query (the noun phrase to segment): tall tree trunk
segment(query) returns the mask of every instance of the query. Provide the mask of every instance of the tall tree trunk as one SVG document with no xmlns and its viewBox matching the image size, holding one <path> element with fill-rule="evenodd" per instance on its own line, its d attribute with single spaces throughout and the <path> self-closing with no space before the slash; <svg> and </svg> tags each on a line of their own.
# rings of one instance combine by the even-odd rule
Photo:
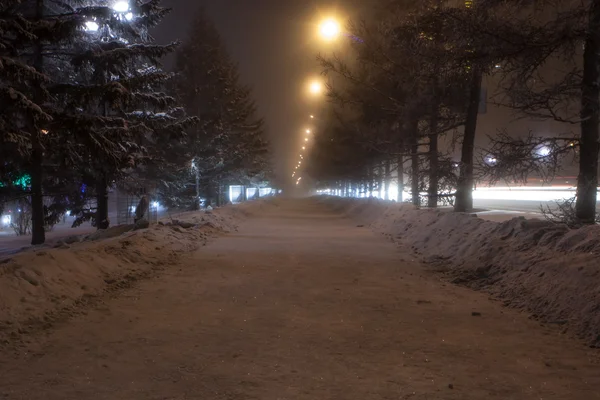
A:
<svg viewBox="0 0 600 400">
<path fill-rule="evenodd" d="M 34 120 L 31 124 L 31 142 L 32 146 L 31 161 L 31 169 L 30 173 L 31 179 L 31 196 L 32 218 L 32 236 L 31 245 L 43 244 L 45 241 L 45 216 L 43 198 L 43 146 L 41 142 L 41 132 Z M 38 40 L 34 49 L 34 66 L 39 72 L 43 73 L 43 46 Z M 44 0 L 36 0 L 36 19 L 41 20 L 44 16 Z M 39 89 L 34 89 L 35 93 L 36 103 L 41 104 L 43 99 Z"/>
<path fill-rule="evenodd" d="M 419 143 L 418 122 L 418 118 L 413 118 L 410 122 L 408 133 L 410 138 L 411 167 L 411 183 L 412 205 L 419 207 L 421 202 L 420 201 L 419 179 L 420 175 L 419 160 Z"/>
<path fill-rule="evenodd" d="M 600 96 L 600 0 L 593 0 L 590 11 L 588 26 L 588 33 L 586 38 L 583 59 L 583 73 L 581 107 L 581 124 L 579 170 L 577 189 L 576 216 L 581 223 L 594 225 L 596 216 L 598 177 L 598 160 L 600 148 L 599 126 Z"/>
<path fill-rule="evenodd" d="M 418 138 L 415 133 L 415 136 L 411 145 L 411 181 L 412 203 L 413 205 L 419 207 L 420 205 L 419 175 L 419 155 L 418 153 L 419 149 Z"/>
<path fill-rule="evenodd" d="M 405 188 L 404 181 L 404 157 L 402 153 L 399 153 L 397 157 L 397 192 L 398 190 L 397 197 L 399 203 L 403 202 L 404 186 Z"/>
<path fill-rule="evenodd" d="M 200 184 L 200 175 L 199 168 L 194 164 L 195 179 L 196 197 L 194 205 L 194 209 L 198 211 L 201 207 L 200 200 L 201 191 Z M 245 191 L 244 193 L 244 198 L 245 196 Z"/>
<path fill-rule="evenodd" d="M 31 190 L 32 224 L 32 236 L 31 245 L 43 244 L 45 241 L 45 217 L 43 197 L 43 147 L 40 140 L 40 134 L 37 132 L 32 132 L 32 139 L 31 168 L 30 174 L 31 176 Z M 34 125 L 34 130 L 39 130 L 35 124 Z"/>
<path fill-rule="evenodd" d="M 437 208 L 438 203 L 439 181 L 439 169 L 438 146 L 438 129 L 439 105 L 436 99 L 434 101 L 430 122 L 430 131 L 428 136 L 429 144 L 429 174 L 428 197 L 428 202 L 427 206 L 430 208 Z M 437 89 L 434 92 L 434 99 L 437 94 Z"/>
<path fill-rule="evenodd" d="M 389 190 L 391 177 L 390 166 L 390 160 L 387 156 L 385 161 L 384 168 L 384 197 L 383 195 L 384 200 L 389 200 Z"/>
<path fill-rule="evenodd" d="M 456 198 L 454 208 L 455 212 L 466 212 L 472 210 L 473 206 L 474 168 L 474 147 L 478 116 L 481 92 L 482 74 L 480 67 L 474 66 L 472 70 L 471 77 L 469 99 L 461 153 L 460 173 L 457 185 Z"/>
<path fill-rule="evenodd" d="M 96 195 L 97 201 L 96 218 L 96 225 L 97 229 L 106 229 L 110 226 L 110 222 L 108 216 L 108 185 L 107 180 L 105 175 L 98 178 L 96 185 Z"/>
<path fill-rule="evenodd" d="M 383 165 L 380 163 L 378 167 L 378 174 L 377 178 L 378 178 L 377 184 L 378 184 L 377 190 L 379 198 L 383 199 L 383 195 L 382 191 L 383 191 L 384 180 L 384 176 Z"/>
<path fill-rule="evenodd" d="M 369 164 L 368 169 L 369 167 L 368 176 L 369 177 L 368 188 L 369 192 L 367 197 L 371 197 L 373 196 L 374 188 L 374 178 L 373 167 Z"/>
<path fill-rule="evenodd" d="M 216 199 L 216 203 L 217 207 L 220 207 L 221 205 L 222 187 L 219 181 L 216 185 L 217 191 Z"/>
</svg>

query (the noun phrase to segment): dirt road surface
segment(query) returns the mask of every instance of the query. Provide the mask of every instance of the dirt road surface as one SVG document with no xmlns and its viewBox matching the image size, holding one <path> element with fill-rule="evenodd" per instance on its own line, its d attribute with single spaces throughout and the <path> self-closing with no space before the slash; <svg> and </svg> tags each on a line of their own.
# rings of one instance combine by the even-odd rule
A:
<svg viewBox="0 0 600 400">
<path fill-rule="evenodd" d="M 84 400 L 279 399 L 409 399 L 413 400 L 466 399 L 506 400 L 521 399 L 600 400 L 600 369 L 595 352 L 531 320 L 524 314 L 505 309 L 482 294 L 445 283 L 405 251 L 310 200 L 289 200 L 246 222 L 238 232 L 221 238 L 192 255 L 160 276 L 143 282 L 45 334 L 34 338 L 27 352 L 18 356 L 7 352 L 0 356 L 0 399 Z"/>
</svg>

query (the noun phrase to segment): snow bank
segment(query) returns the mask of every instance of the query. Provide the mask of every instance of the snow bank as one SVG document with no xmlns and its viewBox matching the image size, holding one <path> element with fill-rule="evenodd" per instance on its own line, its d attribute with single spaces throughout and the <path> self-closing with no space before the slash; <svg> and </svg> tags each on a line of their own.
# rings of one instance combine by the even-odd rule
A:
<svg viewBox="0 0 600 400">
<path fill-rule="evenodd" d="M 474 215 L 455 213 L 444 210 L 418 210 L 410 205 L 404 205 L 373 199 L 349 199 L 326 197 L 320 201 L 374 229 L 423 256 L 424 260 L 439 267 L 455 282 L 475 289 L 484 290 L 505 301 L 506 305 L 527 310 L 543 322 L 562 325 L 583 338 L 592 346 L 600 346 L 600 226 L 590 226 L 576 230 L 542 220 L 517 218 L 501 223 L 482 220 Z"/>
<path fill-rule="evenodd" d="M 137 280 L 177 262 L 180 257 L 195 250 L 217 235 L 234 230 L 242 219 L 267 207 L 274 201 L 269 200 L 224 207 L 207 213 L 201 212 L 179 214 L 175 223 L 167 220 L 146 229 L 133 230 L 133 226 L 119 226 L 86 236 L 70 237 L 60 242 L 56 248 L 43 248 L 18 254 L 10 259 L 0 261 L 0 343 L 6 343 L 18 337 L 20 333 L 36 330 L 72 313 L 78 305 L 105 292 L 125 287 Z"/>
</svg>

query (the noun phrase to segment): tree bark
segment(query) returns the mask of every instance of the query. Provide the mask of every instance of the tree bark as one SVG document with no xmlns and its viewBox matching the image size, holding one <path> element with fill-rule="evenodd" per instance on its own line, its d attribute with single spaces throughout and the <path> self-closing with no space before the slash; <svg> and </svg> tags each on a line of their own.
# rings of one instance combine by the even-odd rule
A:
<svg viewBox="0 0 600 400">
<path fill-rule="evenodd" d="M 385 200 L 389 200 L 389 192 L 391 176 L 390 169 L 390 160 L 388 156 L 385 161 L 384 168 L 384 196 L 383 196 Z"/>
<path fill-rule="evenodd" d="M 397 181 L 398 181 L 397 186 L 397 192 L 398 190 L 397 197 L 399 203 L 403 202 L 404 184 L 404 156 L 400 153 L 397 157 L 397 176 L 398 174 Z"/>
<path fill-rule="evenodd" d="M 410 123 L 408 133 L 410 138 L 411 168 L 411 186 L 412 204 L 417 207 L 420 207 L 421 201 L 420 197 L 419 182 L 420 171 L 419 164 L 419 143 L 418 122 L 418 118 L 414 118 Z"/>
<path fill-rule="evenodd" d="M 596 215 L 598 178 L 598 160 L 600 148 L 599 126 L 600 120 L 599 116 L 600 108 L 600 0 L 593 0 L 590 11 L 588 26 L 588 33 L 586 38 L 583 59 L 583 69 L 581 111 L 582 124 L 581 124 L 579 170 L 577 189 L 576 216 L 579 221 L 584 224 L 595 224 Z"/>
<path fill-rule="evenodd" d="M 378 168 L 378 174 L 377 179 L 378 177 L 377 185 L 378 198 L 383 199 L 383 195 L 382 192 L 384 184 L 384 173 L 383 166 L 380 162 Z"/>
<path fill-rule="evenodd" d="M 428 202 L 427 206 L 430 208 L 437 208 L 438 203 L 439 181 L 439 169 L 438 146 L 438 132 L 437 134 L 438 126 L 439 106 L 437 101 L 434 101 L 434 105 L 432 108 L 432 112 L 430 122 L 430 131 L 428 136 L 429 144 L 429 174 L 428 197 Z M 434 93 L 435 98 L 436 93 Z"/>
<path fill-rule="evenodd" d="M 196 194 L 195 204 L 193 209 L 198 210 L 201 208 L 200 199 L 200 195 L 201 191 L 200 186 L 200 173 L 198 168 L 195 163 L 194 165 Z M 245 198 L 245 194 L 244 192 L 244 196 Z"/>
<path fill-rule="evenodd" d="M 31 180 L 32 233 L 31 245 L 43 244 L 45 241 L 45 216 L 43 198 L 43 148 L 40 141 L 39 132 L 32 132 L 32 139 L 31 170 L 30 172 Z M 35 125 L 34 123 L 34 130 L 39 130 Z"/>
<path fill-rule="evenodd" d="M 412 204 L 417 207 L 420 207 L 420 203 L 419 176 L 419 155 L 418 153 L 419 147 L 417 135 L 416 134 L 411 145 L 411 184 Z"/>
<path fill-rule="evenodd" d="M 217 188 L 216 203 L 217 207 L 220 207 L 222 202 L 222 186 L 220 182 L 217 182 L 216 187 Z"/>
<path fill-rule="evenodd" d="M 460 173 L 457 186 L 456 197 L 454 208 L 455 212 L 466 212 L 473 209 L 474 168 L 474 147 L 481 92 L 482 77 L 483 75 L 481 70 L 478 66 L 474 66 L 471 75 L 469 100 L 463 138 L 461 158 Z"/>
<path fill-rule="evenodd" d="M 108 216 L 108 186 L 106 177 L 104 176 L 99 177 L 96 184 L 96 194 L 97 204 L 96 215 L 95 220 L 97 229 L 106 229 L 110 226 L 110 222 Z"/>
<path fill-rule="evenodd" d="M 41 132 L 34 120 L 31 124 L 31 140 L 32 148 L 30 177 L 31 175 L 31 196 L 32 218 L 32 236 L 31 245 L 43 244 L 45 241 L 45 216 L 43 200 L 43 146 L 41 142 Z M 43 71 L 43 45 L 37 40 L 34 51 L 34 66 L 41 74 Z M 36 0 L 36 20 L 41 20 L 44 15 L 44 0 Z M 36 103 L 41 104 L 42 100 L 41 95 L 39 90 L 35 89 Z"/>
<path fill-rule="evenodd" d="M 367 197 L 371 197 L 373 196 L 374 186 L 374 177 L 373 168 L 370 164 L 368 167 L 369 168 L 368 175 L 369 182 L 368 183 L 368 188 L 369 192 Z"/>
</svg>

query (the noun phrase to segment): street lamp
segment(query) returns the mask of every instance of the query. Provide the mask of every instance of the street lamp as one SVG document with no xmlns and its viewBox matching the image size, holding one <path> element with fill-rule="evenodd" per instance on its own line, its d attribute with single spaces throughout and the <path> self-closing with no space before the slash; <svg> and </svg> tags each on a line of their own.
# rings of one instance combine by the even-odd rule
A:
<svg viewBox="0 0 600 400">
<path fill-rule="evenodd" d="M 545 157 L 549 156 L 552 152 L 551 148 L 545 145 L 541 145 L 535 149 L 535 153 L 538 155 L 536 156 Z"/>
<path fill-rule="evenodd" d="M 309 130 L 308 128 L 306 131 L 306 134 L 310 134 L 311 132 L 310 128 Z"/>
<path fill-rule="evenodd" d="M 339 23 L 335 19 L 332 18 L 324 20 L 319 27 L 319 32 L 322 38 L 328 41 L 335 40 L 339 36 L 341 32 L 341 28 Z"/>
<path fill-rule="evenodd" d="M 322 86 L 321 82 L 317 81 L 312 81 L 309 87 L 311 94 L 316 95 L 320 94 L 322 90 Z"/>
<path fill-rule="evenodd" d="M 310 118 L 313 119 L 314 119 L 314 115 L 310 115 Z"/>
<path fill-rule="evenodd" d="M 119 13 L 124 13 L 128 12 L 130 8 L 129 3 L 128 1 L 117 1 L 117 2 L 113 4 L 113 10 Z"/>
<path fill-rule="evenodd" d="M 85 30 L 89 32 L 94 32 L 98 31 L 99 27 L 98 23 L 97 23 L 93 21 L 87 21 L 85 24 Z"/>
<path fill-rule="evenodd" d="M 123 18 L 127 21 L 131 21 L 134 17 L 133 13 L 132 13 L 129 1 L 123 0 L 118 0 L 113 3 L 111 7 L 113 11 L 117 14 L 117 18 L 123 20 Z M 99 23 L 95 20 L 86 21 L 84 28 L 86 32 L 94 33 L 99 31 L 100 27 Z"/>
</svg>

